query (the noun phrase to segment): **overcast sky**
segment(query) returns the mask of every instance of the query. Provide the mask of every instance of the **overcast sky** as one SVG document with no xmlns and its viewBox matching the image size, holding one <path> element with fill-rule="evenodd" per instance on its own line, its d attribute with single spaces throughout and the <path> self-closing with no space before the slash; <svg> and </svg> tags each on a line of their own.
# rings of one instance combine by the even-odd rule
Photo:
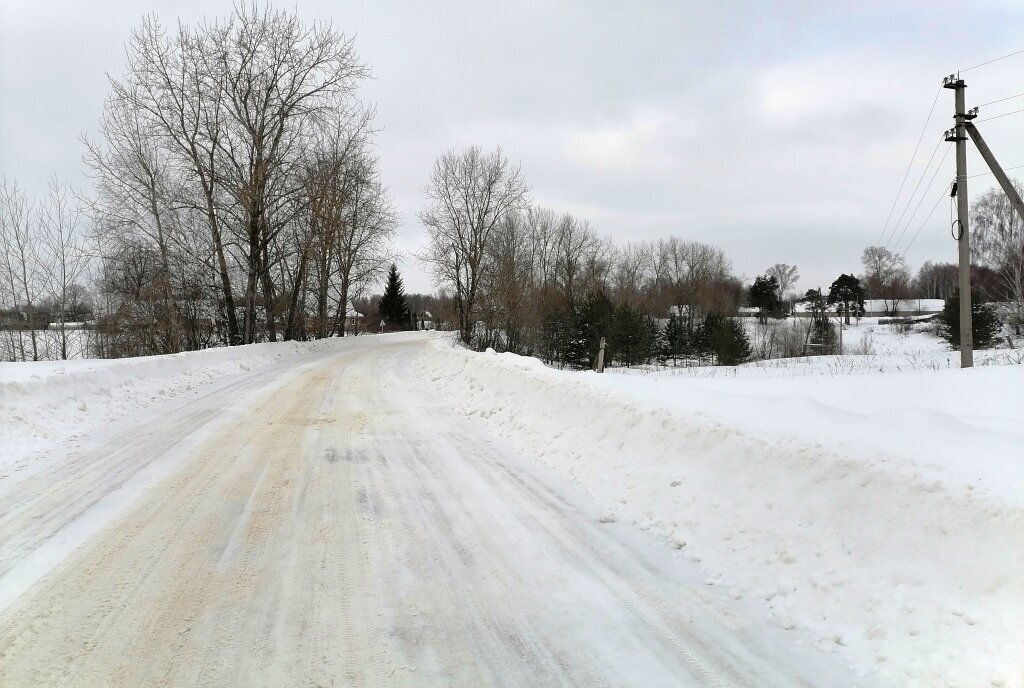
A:
<svg viewBox="0 0 1024 688">
<path fill-rule="evenodd" d="M 358 2 L 303 0 L 281 3 L 309 19 L 326 19 L 356 38 L 356 48 L 375 73 L 361 95 L 377 106 L 382 173 L 403 215 L 398 248 L 409 255 L 425 236 L 416 218 L 432 160 L 449 148 L 498 146 L 521 163 L 535 202 L 587 218 L 599 232 L 622 242 L 674 235 L 721 245 L 744 276 L 750 279 L 775 261 L 800 266 L 799 290 L 827 284 L 841 271 L 860 271 L 859 253 L 879 237 L 943 75 L 1024 48 L 1024 2 L 933 1 L 723 2 Z M 148 12 L 169 23 L 227 14 L 232 5 L 218 0 L 58 1 L 0 0 L 0 174 L 39 194 L 53 173 L 86 190 L 78 135 L 95 131 L 110 75 L 120 75 L 128 32 Z M 1024 54 L 966 72 L 969 106 L 1024 92 Z M 925 260 L 955 260 L 947 200 L 942 202 L 906 255 L 914 270 Z M 1005 167 L 1024 164 L 1024 113 L 978 124 Z M 943 129 L 951 125 L 952 91 L 942 91 L 903 195 L 912 190 Z M 954 175 L 951 153 L 899 246 L 905 247 Z M 410 257 L 403 267 L 409 291 L 432 290 L 429 278 Z M 982 117 L 1024 108 L 1024 97 L 983 108 Z M 971 180 L 972 193 L 992 185 L 991 176 Z M 970 173 L 985 171 L 978 156 L 970 156 Z M 951 143 L 939 146 L 934 166 Z"/>
</svg>

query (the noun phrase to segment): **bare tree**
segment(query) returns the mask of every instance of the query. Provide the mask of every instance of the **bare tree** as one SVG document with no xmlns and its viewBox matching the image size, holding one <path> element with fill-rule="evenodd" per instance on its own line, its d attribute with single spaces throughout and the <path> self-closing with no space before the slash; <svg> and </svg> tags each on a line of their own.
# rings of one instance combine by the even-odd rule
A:
<svg viewBox="0 0 1024 688">
<path fill-rule="evenodd" d="M 127 75 L 121 80 L 112 80 L 113 98 L 136 110 L 146 129 L 151 129 L 166 144 L 183 179 L 183 187 L 196 193 L 182 195 L 205 223 L 210 236 L 212 260 L 221 291 L 224 319 L 227 324 L 229 345 L 241 343 L 242 339 L 238 325 L 220 201 L 223 195 L 217 172 L 217 156 L 225 129 L 226 109 L 222 91 L 215 77 L 211 56 L 212 48 L 208 30 L 194 30 L 181 23 L 170 38 L 155 17 L 147 17 L 132 34 L 128 47 Z"/>
<path fill-rule="evenodd" d="M 864 250 L 861 259 L 864 270 L 864 286 L 868 299 L 882 299 L 887 312 L 895 314 L 901 301 L 909 297 L 911 277 L 905 259 L 882 246 L 870 246 Z"/>
<path fill-rule="evenodd" d="M 438 284 L 451 290 L 454 296 L 462 340 L 468 344 L 471 340 L 485 257 L 494 230 L 507 215 L 516 211 L 524 205 L 528 190 L 522 179 L 519 167 L 512 165 L 499 149 L 487 155 L 475 146 L 460 153 L 448 152 L 435 162 L 426 191 L 429 201 L 428 207 L 420 213 L 420 220 L 427 228 L 429 245 L 419 258 L 430 265 Z"/>
<path fill-rule="evenodd" d="M 670 237 L 657 243 L 654 265 L 654 276 L 663 294 L 664 306 L 692 305 L 707 311 L 723 313 L 735 311 L 739 298 L 736 280 L 731 275 L 732 265 L 722 250 L 709 244 Z"/>
<path fill-rule="evenodd" d="M 182 307 L 175 295 L 176 276 L 172 269 L 176 254 L 189 245 L 181 235 L 180 206 L 185 202 L 178 187 L 181 182 L 174 172 L 167 152 L 162 148 L 158 132 L 142 118 L 131 101 L 116 94 L 106 102 L 101 128 L 104 145 L 82 138 L 86 148 L 85 162 L 94 180 L 94 194 L 90 207 L 95 232 L 103 253 L 109 256 L 118 254 L 117 244 L 143 238 L 157 248 L 160 269 L 154 280 L 163 304 L 154 316 L 166 324 L 166 343 L 153 353 L 169 353 L 182 350 L 181 334 L 186 334 L 185 349 L 198 349 L 198 340 L 181 331 Z"/>
<path fill-rule="evenodd" d="M 522 214 L 509 214 L 499 223 L 490 242 L 482 282 L 482 302 L 485 307 L 485 319 L 492 333 L 489 344 L 510 351 L 521 351 L 528 330 L 538 324 L 530 317 L 535 310 L 528 307 L 530 300 L 536 296 L 533 271 L 535 254 L 530 235 L 530 228 Z"/>
<path fill-rule="evenodd" d="M 130 39 L 126 76 L 113 81 L 100 144 L 90 144 L 87 159 L 97 178 L 98 199 L 94 214 L 103 218 L 100 228 L 122 243 L 144 237 L 158 249 L 163 267 L 165 320 L 181 319 L 188 348 L 203 338 L 195 324 L 205 316 L 211 286 L 220 293 L 212 301 L 229 344 L 279 339 L 281 323 L 288 338 L 306 335 L 307 296 L 314 295 L 319 315 L 316 335 L 325 336 L 336 290 L 336 249 L 350 209 L 350 188 L 332 188 L 329 198 L 310 181 L 344 158 L 323 133 L 333 127 L 364 153 L 371 111 L 357 106 L 353 93 L 368 70 L 357 59 L 352 40 L 323 23 L 303 24 L 295 13 L 243 2 L 226 19 L 166 31 L 154 17 L 146 18 Z M 351 175 L 346 171 L 330 178 L 348 185 Z M 333 214 L 339 222 L 324 224 L 325 216 Z M 109 255 L 130 255 L 113 246 Z M 205 240 L 195 231 L 205 225 Z"/>
<path fill-rule="evenodd" d="M 782 263 L 776 263 L 766 270 L 766 274 L 772 277 L 775 277 L 778 283 L 778 291 L 777 295 L 780 302 L 784 301 L 791 288 L 794 287 L 799 278 L 799 272 L 797 266 L 792 266 Z"/>
<path fill-rule="evenodd" d="M 4 180 L 0 183 L 0 264 L 4 289 L 4 297 L 24 321 L 28 332 L 32 361 L 40 360 L 40 355 L 37 328 L 37 305 L 42 293 L 45 277 L 33 210 L 25 194 L 15 183 Z M 27 360 L 22 328 L 16 332 L 16 343 L 14 347 L 20 360 Z"/>
<path fill-rule="evenodd" d="M 56 318 L 59 335 L 59 357 L 65 361 L 69 356 L 69 341 L 67 328 L 68 316 L 79 317 L 82 294 L 82 286 L 78 283 L 86 271 L 87 259 L 80 230 L 81 210 L 72 197 L 67 185 L 52 179 L 46 203 L 40 207 L 37 220 L 43 249 L 46 289 L 52 305 L 51 319 Z"/>
<path fill-rule="evenodd" d="M 219 139 L 218 146 L 223 162 L 219 169 L 225 187 L 237 207 L 236 229 L 243 247 L 246 276 L 243 341 L 255 341 L 256 292 L 261 288 L 266 312 L 268 337 L 276 339 L 274 305 L 276 288 L 272 278 L 269 247 L 291 218 L 287 211 L 295 207 L 291 202 L 305 191 L 299 168 L 307 131 L 316 119 L 343 105 L 367 70 L 357 59 L 352 41 L 323 23 L 306 28 L 296 16 L 283 11 L 239 5 L 231 19 L 212 28 L 210 57 L 228 115 L 226 135 Z"/>
<path fill-rule="evenodd" d="M 971 209 L 972 247 L 973 260 L 983 266 L 993 269 L 998 276 L 999 293 L 987 295 L 992 298 L 1009 303 L 1009 322 L 1019 334 L 1024 323 L 1024 224 L 1001 189 L 992 188 L 976 200 Z M 1013 181 L 1018 193 L 1024 192 L 1024 188 L 1019 182 Z"/>
</svg>

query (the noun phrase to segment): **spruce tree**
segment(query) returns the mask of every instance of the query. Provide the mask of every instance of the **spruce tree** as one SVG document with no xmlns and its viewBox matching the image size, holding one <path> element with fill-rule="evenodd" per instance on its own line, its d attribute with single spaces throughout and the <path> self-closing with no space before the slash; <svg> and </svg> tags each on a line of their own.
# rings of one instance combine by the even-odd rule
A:
<svg viewBox="0 0 1024 688">
<path fill-rule="evenodd" d="M 389 329 L 396 329 L 405 330 L 409 329 L 411 323 L 409 311 L 406 303 L 403 284 L 395 264 L 392 264 L 389 272 L 387 285 L 378 306 L 379 314 Z"/>
<path fill-rule="evenodd" d="M 684 354 L 688 341 L 688 332 L 682 318 L 674 313 L 671 313 L 666 326 L 662 342 L 662 355 L 665 360 L 671 359 L 675 360 Z"/>
<path fill-rule="evenodd" d="M 981 349 L 990 348 L 995 342 L 1001 329 L 1001 322 L 991 306 L 980 302 L 976 295 L 972 295 L 972 340 L 974 349 Z M 939 317 L 939 334 L 955 349 L 960 349 L 960 323 L 959 314 L 960 304 L 959 291 L 952 294 L 945 302 L 944 309 Z"/>
<path fill-rule="evenodd" d="M 718 365 L 734 366 L 744 362 L 750 357 L 751 352 L 748 338 L 742 324 L 735 319 L 725 317 L 717 313 L 712 312 L 707 315 L 701 324 L 699 333 L 696 338 L 702 355 L 714 354 Z"/>
</svg>

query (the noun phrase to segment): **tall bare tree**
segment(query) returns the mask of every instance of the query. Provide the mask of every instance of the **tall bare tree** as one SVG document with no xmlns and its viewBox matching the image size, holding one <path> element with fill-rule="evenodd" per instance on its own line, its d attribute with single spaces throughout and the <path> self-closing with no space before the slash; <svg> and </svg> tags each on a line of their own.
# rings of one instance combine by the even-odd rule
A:
<svg viewBox="0 0 1024 688">
<path fill-rule="evenodd" d="M 25 327 L 29 333 L 31 360 L 40 360 L 40 344 L 37 333 L 38 321 L 37 307 L 45 282 L 44 267 L 33 209 L 25 193 L 14 183 L 5 179 L 0 182 L 0 262 L 1 274 L 5 298 L 24 321 Z M 20 360 L 27 360 L 28 353 L 25 348 L 23 329 L 16 331 L 14 348 Z"/>
<path fill-rule="evenodd" d="M 459 153 L 451 151 L 443 155 L 435 162 L 426 191 L 430 205 L 420 213 L 420 220 L 428 230 L 428 247 L 419 257 L 430 266 L 438 284 L 451 290 L 454 297 L 462 340 L 466 343 L 471 341 L 482 277 L 482 270 L 488 247 L 496 228 L 508 216 L 524 206 L 528 190 L 518 166 L 512 165 L 499 148 L 491 153 L 484 153 L 475 145 Z"/>
<path fill-rule="evenodd" d="M 780 302 L 784 301 L 791 290 L 799 279 L 799 272 L 797 266 L 783 263 L 777 263 L 768 268 L 765 274 L 776 278 L 778 284 L 777 295 Z"/>
<path fill-rule="evenodd" d="M 895 314 L 901 301 L 909 297 L 910 291 L 911 276 L 904 257 L 881 246 L 870 246 L 864 250 L 861 259 L 864 270 L 864 285 L 868 299 L 883 299 L 885 310 L 890 313 Z"/>
<path fill-rule="evenodd" d="M 66 360 L 70 355 L 67 325 L 69 314 L 77 320 L 80 316 L 83 297 L 83 288 L 80 282 L 86 271 L 87 259 L 80 223 L 82 212 L 67 185 L 54 179 L 49 183 L 49 192 L 46 201 L 39 209 L 38 222 L 40 239 L 43 249 L 46 287 L 51 307 L 51 319 L 56 319 L 60 359 Z"/>
</svg>

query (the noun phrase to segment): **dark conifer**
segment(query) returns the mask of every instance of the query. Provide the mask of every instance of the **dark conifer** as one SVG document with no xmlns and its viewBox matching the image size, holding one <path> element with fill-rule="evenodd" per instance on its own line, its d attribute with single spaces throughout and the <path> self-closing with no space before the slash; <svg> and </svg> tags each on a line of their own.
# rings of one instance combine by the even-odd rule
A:
<svg viewBox="0 0 1024 688">
<path fill-rule="evenodd" d="M 403 284 L 395 264 L 392 264 L 389 272 L 387 285 L 378 306 L 380 316 L 388 328 L 406 330 L 410 328 L 410 314 L 406 303 Z"/>
</svg>

